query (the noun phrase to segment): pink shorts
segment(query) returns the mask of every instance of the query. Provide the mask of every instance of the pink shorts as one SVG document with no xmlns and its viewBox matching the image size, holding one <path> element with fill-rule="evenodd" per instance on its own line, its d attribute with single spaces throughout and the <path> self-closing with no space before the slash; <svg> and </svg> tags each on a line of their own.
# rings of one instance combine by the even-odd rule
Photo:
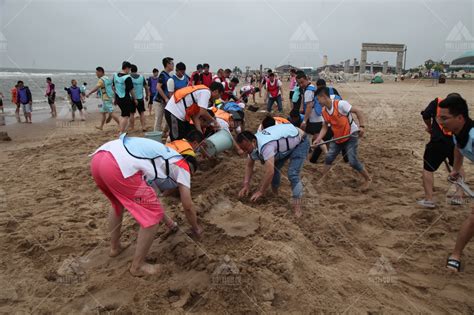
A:
<svg viewBox="0 0 474 315">
<path fill-rule="evenodd" d="M 116 216 L 120 216 L 125 207 L 139 223 L 142 227 L 146 228 L 159 223 L 163 216 L 164 212 L 153 188 L 147 185 L 140 171 L 128 178 L 124 178 L 120 169 L 115 159 L 111 153 L 107 151 L 99 151 L 93 157 L 91 163 L 91 173 L 99 189 L 107 196 L 115 210 Z"/>
</svg>

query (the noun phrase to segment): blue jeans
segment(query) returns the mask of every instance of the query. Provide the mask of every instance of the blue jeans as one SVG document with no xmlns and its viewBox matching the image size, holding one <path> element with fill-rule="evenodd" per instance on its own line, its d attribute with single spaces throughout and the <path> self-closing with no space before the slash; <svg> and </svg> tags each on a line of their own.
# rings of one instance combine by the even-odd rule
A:
<svg viewBox="0 0 474 315">
<path fill-rule="evenodd" d="M 335 142 L 330 143 L 329 149 L 327 154 L 325 158 L 325 165 L 331 165 L 343 148 L 345 150 L 350 166 L 357 171 L 361 172 L 364 167 L 358 159 L 357 155 L 358 141 L 358 136 L 353 134 L 348 141 L 338 144 Z"/>
<path fill-rule="evenodd" d="M 307 157 L 308 151 L 309 153 L 310 144 L 307 136 L 305 135 L 301 142 L 284 157 L 275 161 L 275 170 L 271 185 L 274 188 L 278 188 L 280 185 L 281 173 L 281 169 L 285 163 L 288 159 L 290 160 L 288 170 L 288 178 L 291 184 L 292 190 L 292 198 L 301 198 L 303 193 L 303 186 L 300 179 L 300 172 Z"/>
<path fill-rule="evenodd" d="M 282 100 L 281 95 L 276 96 L 278 97 L 272 98 L 269 94 L 267 105 L 267 111 L 270 112 L 271 112 L 273 105 L 276 100 L 277 103 L 279 113 L 280 112 L 282 112 Z"/>
</svg>

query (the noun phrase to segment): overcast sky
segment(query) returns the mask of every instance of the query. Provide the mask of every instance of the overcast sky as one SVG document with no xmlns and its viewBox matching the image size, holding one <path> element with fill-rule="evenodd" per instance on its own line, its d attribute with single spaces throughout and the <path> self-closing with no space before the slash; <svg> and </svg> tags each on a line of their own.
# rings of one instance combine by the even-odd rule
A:
<svg viewBox="0 0 474 315">
<path fill-rule="evenodd" d="M 466 47 L 474 50 L 474 0 L 458 0 L 436 1 L 423 0 L 397 1 L 333 0 L 329 1 L 309 0 L 304 1 L 248 0 L 165 0 L 159 1 L 125 0 L 60 0 L 0 0 L 0 67 L 93 70 L 98 64 L 109 70 L 117 70 L 123 60 L 129 60 L 137 64 L 140 69 L 149 71 L 155 66 L 162 70 L 161 59 L 165 56 L 174 57 L 176 62 L 183 61 L 192 71 L 197 63 L 209 62 L 214 70 L 218 67 L 249 66 L 254 69 L 260 64 L 269 67 L 290 63 L 296 66 L 321 66 L 323 55 L 327 55 L 330 63 L 337 63 L 346 59 L 360 58 L 361 42 L 399 43 L 407 45 L 407 68 L 421 64 L 428 58 L 450 60 L 462 54 Z M 395 53 L 368 53 L 368 62 L 388 60 L 391 65 L 395 65 Z"/>
</svg>

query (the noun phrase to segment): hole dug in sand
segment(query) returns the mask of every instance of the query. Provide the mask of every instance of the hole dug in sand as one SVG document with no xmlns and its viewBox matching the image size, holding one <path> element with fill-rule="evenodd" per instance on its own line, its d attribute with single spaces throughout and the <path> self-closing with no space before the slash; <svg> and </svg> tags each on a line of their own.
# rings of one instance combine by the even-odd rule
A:
<svg viewBox="0 0 474 315">
<path fill-rule="evenodd" d="M 213 205 L 209 215 L 210 223 L 224 230 L 226 235 L 233 237 L 246 237 L 255 234 L 257 229 L 260 227 L 260 216 L 256 210 L 239 202 L 235 203 L 226 198 L 220 198 L 218 202 Z"/>
</svg>

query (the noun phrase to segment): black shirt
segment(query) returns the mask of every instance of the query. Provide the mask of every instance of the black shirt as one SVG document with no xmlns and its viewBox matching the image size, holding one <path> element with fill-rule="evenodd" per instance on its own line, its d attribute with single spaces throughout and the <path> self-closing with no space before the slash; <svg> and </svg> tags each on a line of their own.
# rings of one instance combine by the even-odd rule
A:
<svg viewBox="0 0 474 315">
<path fill-rule="evenodd" d="M 448 143 L 453 143 L 452 136 L 445 135 L 442 130 L 440 126 L 436 120 L 438 103 L 437 99 L 435 99 L 429 103 L 425 110 L 421 112 L 421 114 L 424 120 L 430 120 L 431 122 L 431 141 L 442 141 Z"/>
</svg>

